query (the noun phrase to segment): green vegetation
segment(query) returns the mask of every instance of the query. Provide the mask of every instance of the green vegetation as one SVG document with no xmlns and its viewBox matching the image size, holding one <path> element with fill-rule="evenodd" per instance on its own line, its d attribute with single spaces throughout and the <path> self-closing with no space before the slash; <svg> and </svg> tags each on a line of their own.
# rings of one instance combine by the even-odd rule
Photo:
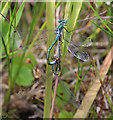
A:
<svg viewBox="0 0 113 120">
<path fill-rule="evenodd" d="M 3 81 L 0 83 L 2 90 L 3 99 L 2 108 L 3 112 L 0 111 L 0 115 L 6 119 L 11 118 L 22 119 L 35 118 L 33 119 L 44 118 L 49 118 L 50 116 L 53 95 L 55 91 L 53 85 L 53 81 L 57 78 L 65 84 L 59 82 L 54 106 L 54 110 L 52 114 L 53 118 L 103 118 L 105 117 L 112 118 L 113 109 L 112 105 L 113 101 L 112 81 L 113 77 L 112 75 L 113 69 L 111 66 L 113 60 L 113 56 L 111 54 L 113 51 L 112 43 L 113 37 L 113 14 L 112 10 L 113 6 L 113 1 L 109 4 L 106 2 L 97 2 L 93 3 L 87 2 L 68 2 L 56 2 L 52 0 L 51 2 L 25 2 L 25 0 L 22 3 L 18 2 L 1 2 L 0 7 L 0 46 L 2 46 L 0 49 L 0 55 L 1 61 L 0 66 L 0 72 L 2 73 L 2 77 Z M 67 23 L 65 27 L 70 33 L 64 32 L 65 37 L 69 38 L 68 45 L 74 42 L 77 47 L 80 45 L 76 43 L 80 40 L 79 36 L 84 36 L 88 37 L 92 40 L 92 44 L 89 48 L 89 51 L 85 46 L 84 50 L 90 55 L 90 61 L 84 62 L 72 56 L 73 55 L 68 52 L 62 37 L 61 48 L 61 70 L 57 76 L 53 75 L 52 70 L 52 66 L 47 64 L 46 59 L 47 55 L 47 51 L 54 41 L 56 36 L 55 29 L 59 24 L 56 20 L 61 19 L 67 20 Z M 52 56 L 58 56 L 57 42 L 53 48 L 50 53 L 50 61 Z M 53 67 L 55 68 L 56 63 Z"/>
</svg>

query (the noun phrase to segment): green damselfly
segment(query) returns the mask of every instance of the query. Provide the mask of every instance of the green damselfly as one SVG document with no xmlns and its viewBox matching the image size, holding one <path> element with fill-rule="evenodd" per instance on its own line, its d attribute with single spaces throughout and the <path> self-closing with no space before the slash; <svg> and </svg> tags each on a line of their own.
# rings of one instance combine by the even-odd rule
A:
<svg viewBox="0 0 113 120">
<path fill-rule="evenodd" d="M 69 48 L 68 45 L 69 40 L 67 36 L 66 38 L 64 35 L 64 29 L 68 34 L 72 33 L 70 32 L 64 27 L 67 23 L 67 20 L 59 19 L 58 18 L 58 23 L 60 23 L 57 27 L 55 33 L 56 33 L 56 37 L 54 42 L 52 44 L 48 50 L 47 57 L 47 63 L 50 65 L 52 65 L 52 69 L 53 71 L 53 67 L 54 63 L 56 65 L 56 69 L 54 73 L 56 74 L 57 72 L 58 74 L 61 69 L 61 60 L 60 47 L 61 37 L 64 39 L 65 43 L 66 46 L 69 52 L 73 54 L 73 56 L 74 56 L 83 61 L 88 61 L 90 58 L 87 52 L 83 51 L 82 49 L 78 49 L 77 45 L 72 44 L 71 42 Z M 49 55 L 51 50 L 56 43 L 58 41 L 59 41 L 58 44 L 58 57 L 54 57 L 54 56 L 52 57 L 53 61 L 51 63 L 49 60 Z M 90 46 L 92 43 L 91 39 L 89 38 L 84 39 L 82 42 L 84 43 L 82 44 L 81 45 L 81 46 L 86 47 Z M 80 44 L 78 45 L 79 47 L 80 45 Z M 55 60 L 53 59 L 56 58 Z"/>
<path fill-rule="evenodd" d="M 77 58 L 83 61 L 85 61 L 85 62 L 90 60 L 90 56 L 89 56 L 88 52 L 84 51 L 83 47 L 87 47 L 91 46 L 92 42 L 92 41 L 89 37 L 73 34 L 71 38 L 67 37 L 71 35 L 74 30 L 70 32 L 65 28 L 66 23 L 67 25 L 67 20 L 59 19 L 58 20 L 58 24 L 59 22 L 58 28 L 57 26 L 56 30 L 50 30 L 34 31 L 37 33 L 41 32 L 42 33 L 39 37 L 38 40 L 42 40 L 46 39 L 47 41 L 47 37 L 43 37 L 45 36 L 44 34 L 48 32 L 49 32 L 53 33 L 49 36 L 55 36 L 55 39 L 51 46 L 49 48 L 47 54 L 47 61 L 48 65 L 52 65 L 52 69 L 53 73 L 58 74 L 61 69 L 61 53 L 60 48 L 61 50 L 60 46 L 62 42 L 64 42 L 64 44 L 67 48 L 70 53 Z M 11 36 L 12 39 L 14 35 L 17 42 L 17 46 L 20 46 L 20 44 L 25 36 L 30 32 L 28 31 L 24 31 L 19 33 L 15 31 Z M 52 50 L 54 46 L 55 46 L 58 41 L 58 56 L 53 56 L 51 57 L 52 61 L 50 61 L 50 56 L 51 48 Z M 77 41 L 76 43 L 75 39 L 79 39 L 78 43 Z M 74 42 L 75 40 L 75 44 Z M 62 40 L 63 38 L 63 41 Z"/>
</svg>

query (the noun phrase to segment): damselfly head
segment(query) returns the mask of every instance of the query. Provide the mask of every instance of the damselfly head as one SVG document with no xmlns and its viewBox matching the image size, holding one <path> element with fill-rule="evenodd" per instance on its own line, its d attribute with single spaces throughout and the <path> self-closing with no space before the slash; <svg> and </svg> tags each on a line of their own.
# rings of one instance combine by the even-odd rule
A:
<svg viewBox="0 0 113 120">
<path fill-rule="evenodd" d="M 59 19 L 58 18 L 58 23 L 64 22 L 63 23 L 67 24 L 67 20 Z"/>
</svg>

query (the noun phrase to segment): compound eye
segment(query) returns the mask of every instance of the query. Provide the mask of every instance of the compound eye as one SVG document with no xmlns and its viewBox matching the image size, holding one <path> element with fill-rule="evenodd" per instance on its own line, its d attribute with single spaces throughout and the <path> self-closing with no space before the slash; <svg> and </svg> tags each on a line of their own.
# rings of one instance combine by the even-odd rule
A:
<svg viewBox="0 0 113 120">
<path fill-rule="evenodd" d="M 67 20 L 65 20 L 65 24 L 67 24 Z"/>
<path fill-rule="evenodd" d="M 61 21 L 61 19 L 58 19 L 58 23 L 62 22 Z"/>
</svg>

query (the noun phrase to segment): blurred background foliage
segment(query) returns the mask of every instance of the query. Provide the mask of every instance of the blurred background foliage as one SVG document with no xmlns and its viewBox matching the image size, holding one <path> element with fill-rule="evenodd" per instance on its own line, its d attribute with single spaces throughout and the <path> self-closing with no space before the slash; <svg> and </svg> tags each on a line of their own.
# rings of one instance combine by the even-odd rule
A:
<svg viewBox="0 0 113 120">
<path fill-rule="evenodd" d="M 0 15 L 0 32 L 3 35 L 0 39 L 0 52 L 1 64 L 0 71 L 2 78 L 2 82 L 0 82 L 2 93 L 1 103 L 0 106 L 4 105 L 3 106 L 2 116 L 5 118 L 28 119 L 35 119 L 42 118 L 44 113 L 45 89 L 45 82 L 48 77 L 52 76 L 50 80 L 52 81 L 54 79 L 52 75 L 51 66 L 49 66 L 49 69 L 46 69 L 47 64 L 46 60 L 47 50 L 54 40 L 54 39 L 48 42 L 47 36 L 48 32 L 48 28 L 56 28 L 58 24 L 57 21 L 59 19 L 65 19 L 69 22 L 66 27 L 69 31 L 74 30 L 76 34 L 88 36 L 92 39 L 93 44 L 89 48 L 89 50 L 87 50 L 92 58 L 92 60 L 88 62 L 83 62 L 74 57 L 64 49 L 62 43 L 62 73 L 61 78 L 64 82 L 67 87 L 72 91 L 76 98 L 79 107 L 88 89 L 93 82 L 95 76 L 98 76 L 101 67 L 104 59 L 109 51 L 112 45 L 113 37 L 113 2 L 93 2 L 89 3 L 85 2 L 82 3 L 55 2 L 55 8 L 47 10 L 47 2 L 41 2 L 37 3 L 33 2 L 17 2 L 19 3 L 11 2 L 0 2 L 0 13 L 4 15 L 7 19 Z M 112 118 L 113 110 L 108 101 L 105 95 L 105 92 L 102 87 L 99 91 L 88 113 L 87 118 Z M 56 102 L 53 114 L 53 117 L 58 118 L 72 118 L 76 112 L 78 108 L 70 104 L 71 101 L 67 92 L 63 91 L 63 93 L 60 85 L 58 88 L 58 93 L 61 95 L 56 97 Z M 112 64 L 102 83 L 108 95 L 112 106 L 113 104 L 113 75 L 112 77 L 113 70 L 113 66 Z M 19 32 L 23 40 L 18 40 L 15 34 L 15 41 L 12 37 L 15 29 Z M 63 100 L 58 98 L 66 94 L 66 104 Z M 52 51 L 51 56 L 58 52 L 56 49 Z M 51 106 L 51 101 L 48 106 L 52 107 Z M 47 93 L 50 94 L 50 98 L 45 99 L 51 99 L 51 94 Z M 47 12 L 47 11 L 49 11 L 49 16 Z M 53 10 L 55 13 L 52 14 Z M 53 34 L 49 36 L 50 38 Z"/>
</svg>

